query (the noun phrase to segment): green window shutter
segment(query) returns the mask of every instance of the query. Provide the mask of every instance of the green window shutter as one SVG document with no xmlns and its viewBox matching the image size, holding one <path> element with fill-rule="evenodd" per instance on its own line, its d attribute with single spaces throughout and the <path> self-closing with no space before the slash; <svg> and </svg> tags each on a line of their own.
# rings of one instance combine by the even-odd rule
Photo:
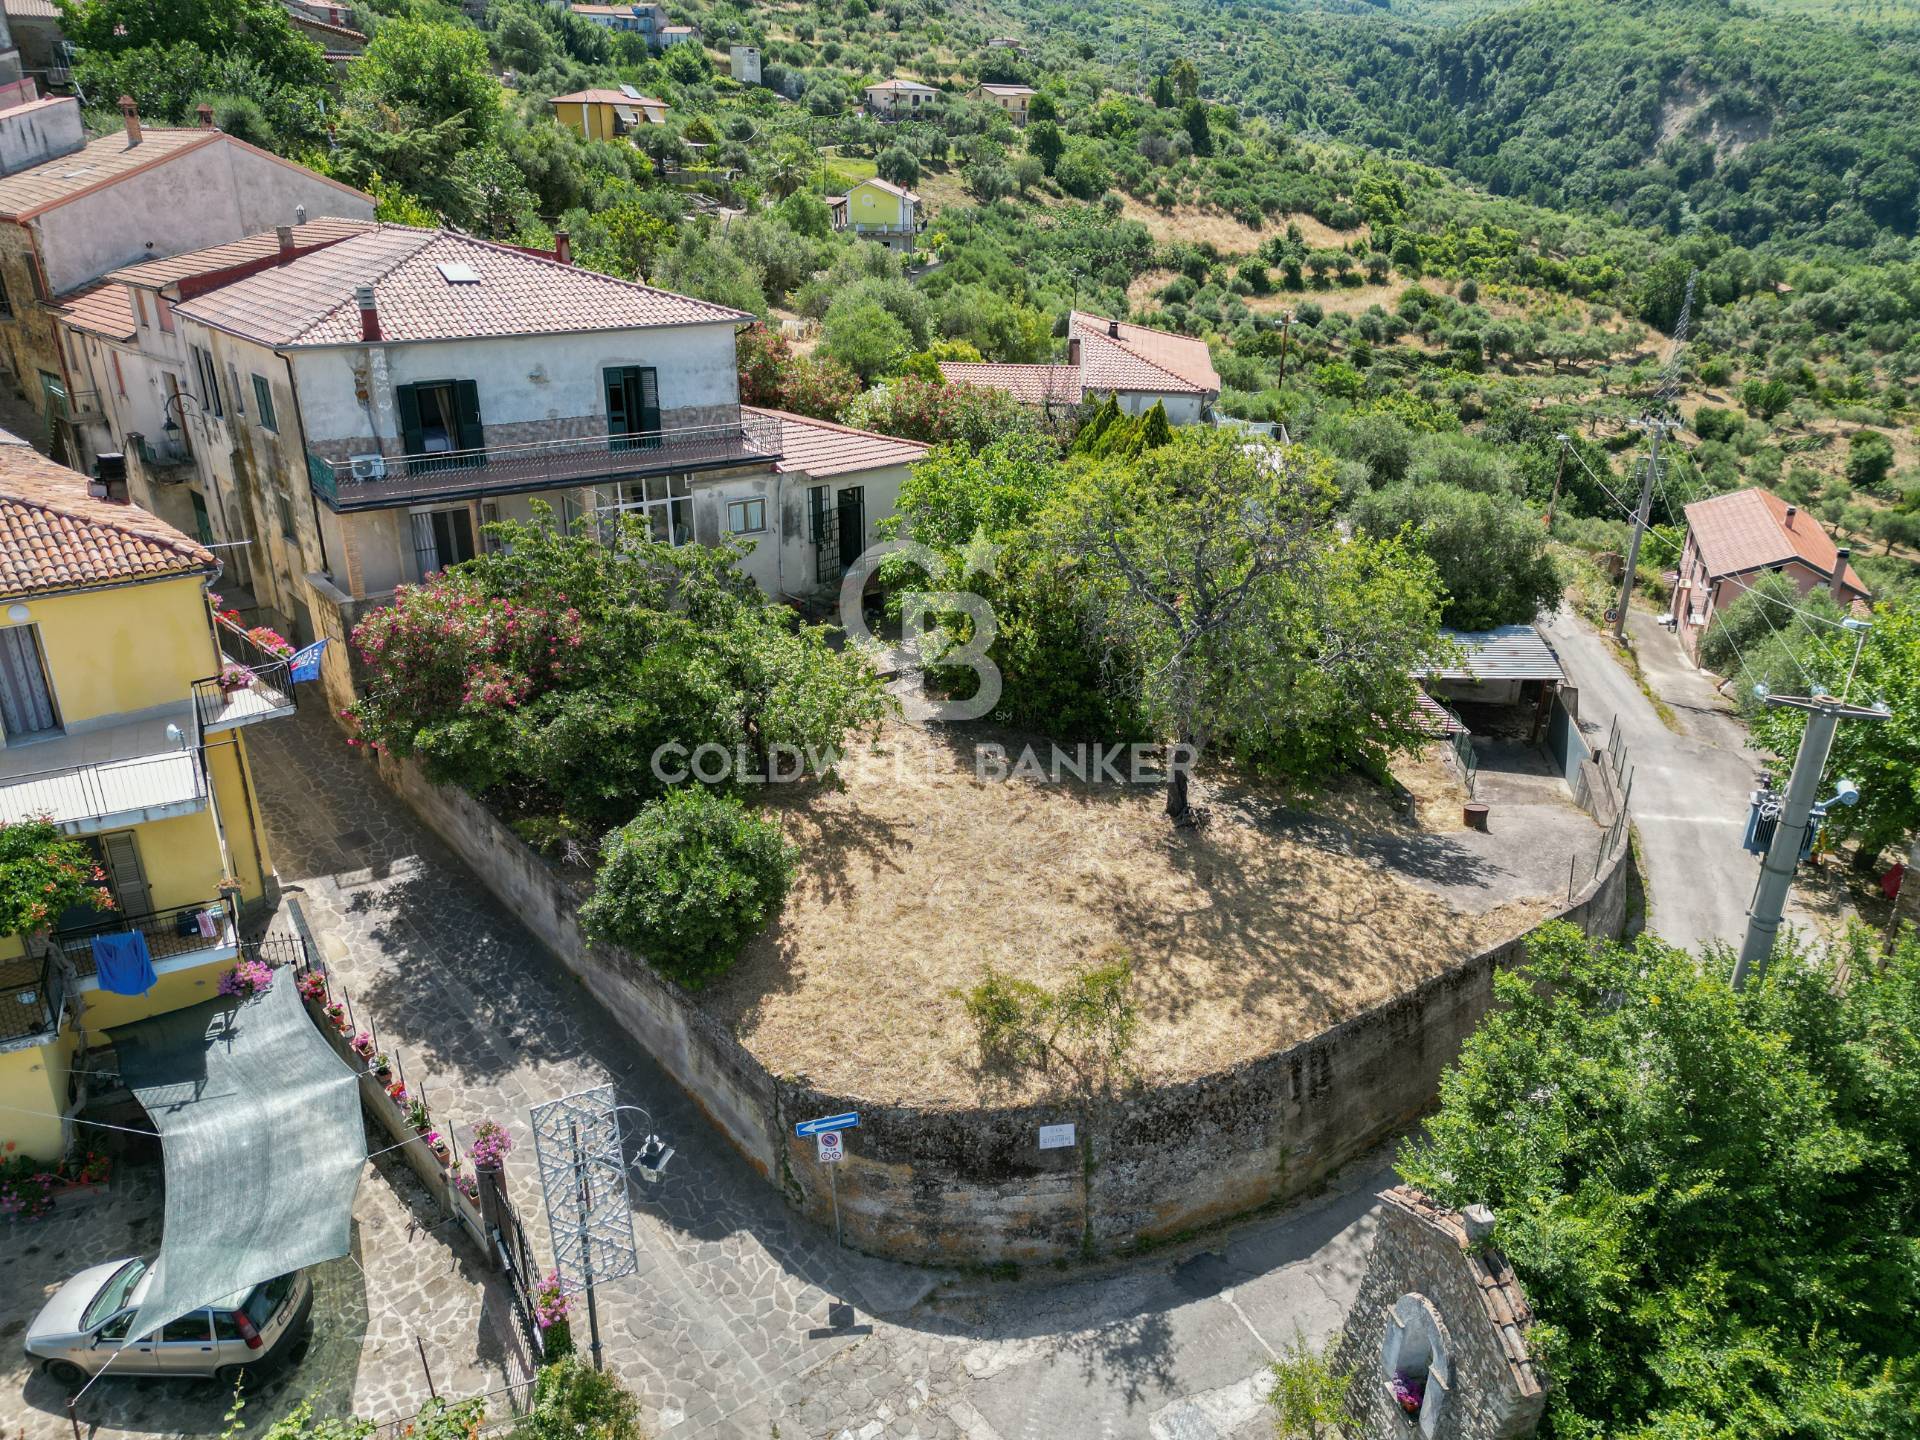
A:
<svg viewBox="0 0 1920 1440">
<path fill-rule="evenodd" d="M 657 369 L 650 367 L 639 369 L 640 391 L 640 430 L 649 433 L 658 432 L 661 424 L 661 416 L 657 386 Z"/>
<path fill-rule="evenodd" d="M 418 400 L 415 385 L 400 385 L 395 387 L 395 395 L 401 427 L 404 453 L 408 455 L 422 454 L 423 446 Z"/>
<path fill-rule="evenodd" d="M 263 376 L 255 374 L 251 377 L 256 406 L 256 418 L 261 427 L 270 431 L 277 431 L 277 418 L 269 385 Z"/>
<path fill-rule="evenodd" d="M 457 380 L 455 384 L 455 405 L 459 436 L 458 449 L 477 452 L 484 450 L 484 438 L 476 382 L 471 380 Z M 483 457 L 476 457 L 476 463 Z"/>
</svg>

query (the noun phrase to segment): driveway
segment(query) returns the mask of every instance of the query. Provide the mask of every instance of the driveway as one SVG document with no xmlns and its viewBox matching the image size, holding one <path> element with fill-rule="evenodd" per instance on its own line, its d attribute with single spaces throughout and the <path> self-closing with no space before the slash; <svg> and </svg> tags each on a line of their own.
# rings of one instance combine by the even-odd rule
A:
<svg viewBox="0 0 1920 1440">
<path fill-rule="evenodd" d="M 1579 691 L 1579 719 L 1590 746 L 1604 745 L 1615 722 L 1622 727 L 1634 776 L 1629 808 L 1640 839 L 1648 896 L 1648 929 L 1675 945 L 1691 949 L 1711 940 L 1740 944 L 1760 862 L 1741 848 L 1749 796 L 1765 766 L 1764 758 L 1747 744 L 1745 730 L 1716 691 L 1713 677 L 1689 664 L 1673 636 L 1643 611 L 1630 612 L 1629 631 L 1649 684 L 1671 709 L 1678 729 L 1669 728 L 1603 639 L 1564 607 L 1542 626 L 1558 653 L 1569 680 Z M 1812 919 L 1797 901 L 1788 907 L 1788 922 L 1812 928 Z"/>
<path fill-rule="evenodd" d="M 1358 1285 L 1368 1249 L 1375 1192 L 1392 1181 L 1386 1153 L 1350 1167 L 1319 1200 L 1152 1259 L 1106 1270 L 1037 1273 L 1009 1281 L 915 1269 L 836 1250 L 830 1234 L 792 1214 L 664 1075 L 470 873 L 381 786 L 318 706 L 290 720 L 249 732 L 267 831 L 283 881 L 298 892 L 330 965 L 350 989 L 356 1014 L 369 1019 L 463 1141 L 483 1115 L 506 1119 L 518 1146 L 507 1167 L 515 1202 L 548 1255 L 526 1117 L 531 1104 L 604 1082 L 649 1111 L 678 1150 L 663 1181 L 634 1199 L 639 1274 L 601 1289 L 600 1320 L 607 1360 L 643 1398 L 652 1432 L 670 1440 L 924 1437 L 928 1440 L 1070 1440 L 1146 1435 L 1165 1440 L 1247 1440 L 1272 1432 L 1260 1404 L 1269 1359 L 1298 1329 L 1318 1341 L 1334 1333 Z M 387 1392 L 374 1420 L 406 1413 L 420 1395 Z"/>
</svg>

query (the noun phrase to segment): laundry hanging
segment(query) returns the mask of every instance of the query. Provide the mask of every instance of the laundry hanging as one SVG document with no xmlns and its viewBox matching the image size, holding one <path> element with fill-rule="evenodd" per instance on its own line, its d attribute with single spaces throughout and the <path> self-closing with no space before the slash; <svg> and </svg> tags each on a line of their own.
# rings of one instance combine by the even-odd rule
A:
<svg viewBox="0 0 1920 1440">
<path fill-rule="evenodd" d="M 102 990 L 121 995 L 143 995 L 155 985 L 158 979 L 144 935 L 137 931 L 98 935 L 92 939 L 92 949 L 98 981 Z"/>
</svg>

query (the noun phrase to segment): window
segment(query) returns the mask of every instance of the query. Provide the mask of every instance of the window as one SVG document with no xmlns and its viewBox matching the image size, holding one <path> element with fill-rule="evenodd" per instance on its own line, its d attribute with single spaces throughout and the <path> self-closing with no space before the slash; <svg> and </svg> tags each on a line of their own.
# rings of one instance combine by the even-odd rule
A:
<svg viewBox="0 0 1920 1440">
<path fill-rule="evenodd" d="M 1420 1433 L 1431 1440 L 1439 1424 L 1450 1387 L 1449 1341 L 1437 1312 L 1425 1297 L 1411 1293 L 1402 1296 L 1387 1317 L 1380 1358 L 1382 1382 L 1397 1405 L 1410 1414 L 1417 1414 Z"/>
<path fill-rule="evenodd" d="M 603 538 L 610 543 L 619 533 L 615 517 L 633 513 L 646 521 L 649 537 L 655 542 L 678 546 L 693 540 L 692 505 L 688 478 L 683 475 L 653 477 L 620 483 L 612 487 L 613 503 L 600 505 L 600 513 L 608 523 L 603 525 Z"/>
<path fill-rule="evenodd" d="M 210 1342 L 211 1335 L 208 1310 L 197 1310 L 167 1323 L 162 1329 L 159 1338 L 162 1343 L 176 1343 L 205 1345 Z"/>
<path fill-rule="evenodd" d="M 0 316 L 10 316 L 14 313 L 10 297 L 5 287 L 4 278 L 0 278 Z"/>
<path fill-rule="evenodd" d="M 124 398 L 127 394 L 126 384 L 122 368 L 120 354 L 116 351 L 110 352 L 116 390 L 119 395 Z"/>
<path fill-rule="evenodd" d="M 155 295 L 155 305 L 159 327 L 164 333 L 174 333 L 175 327 L 171 305 L 165 298 Z"/>
<path fill-rule="evenodd" d="M 411 460 L 408 469 L 417 472 L 476 465 L 484 462 L 484 439 L 475 381 L 449 380 L 402 385 L 395 388 L 405 455 L 423 458 Z"/>
<path fill-rule="evenodd" d="M 762 533 L 766 528 L 766 502 L 762 497 L 753 499 L 729 501 L 727 507 L 729 533 L 735 535 Z"/>
<path fill-rule="evenodd" d="M 256 421 L 262 429 L 277 433 L 277 419 L 270 387 L 265 378 L 258 374 L 252 374 L 251 381 L 256 410 Z"/>
<path fill-rule="evenodd" d="M 295 541 L 297 537 L 291 503 L 285 491 L 276 491 L 275 498 L 277 507 L 281 536 L 288 541 Z"/>
<path fill-rule="evenodd" d="M 145 292 L 134 288 L 133 295 L 137 311 L 139 325 L 143 328 L 152 328 L 150 319 L 148 315 Z"/>
<path fill-rule="evenodd" d="M 471 514 L 468 507 L 412 513 L 409 519 L 417 566 L 421 576 L 445 570 L 451 566 L 475 558 L 475 540 Z"/>
<path fill-rule="evenodd" d="M 224 413 L 216 366 L 210 353 L 197 345 L 190 348 L 202 393 L 201 400 L 207 411 L 215 418 L 223 418 Z"/>
</svg>

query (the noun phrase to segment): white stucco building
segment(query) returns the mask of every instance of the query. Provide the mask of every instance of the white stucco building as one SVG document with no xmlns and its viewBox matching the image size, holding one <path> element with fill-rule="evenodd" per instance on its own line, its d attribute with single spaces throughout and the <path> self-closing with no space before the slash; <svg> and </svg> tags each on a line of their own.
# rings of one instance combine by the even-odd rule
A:
<svg viewBox="0 0 1920 1440">
<path fill-rule="evenodd" d="M 1027 405 L 1060 411 L 1113 396 L 1123 412 L 1137 416 L 1161 403 L 1172 425 L 1195 424 L 1207 419 L 1220 392 L 1220 380 L 1205 342 L 1169 332 L 1075 311 L 1069 317 L 1065 363 L 1021 364 L 942 362 L 942 377 L 953 383 L 1005 390 Z"/>
<path fill-rule="evenodd" d="M 70 339 L 103 376 L 133 375 L 106 425 L 130 435 L 136 495 L 157 511 L 211 529 L 214 541 L 244 541 L 235 573 L 294 638 L 345 637 L 358 616 L 406 584 L 476 555 L 493 520 L 532 520 L 539 499 L 564 523 L 632 514 L 662 543 L 717 543 L 730 535 L 754 546 L 743 565 L 771 596 L 800 599 L 832 587 L 893 508 L 900 480 L 925 447 L 739 404 L 734 339 L 747 314 L 575 267 L 565 261 L 438 230 L 325 221 L 108 277 L 127 298 L 117 308 L 100 295 L 67 320 Z M 351 693 L 345 644 L 331 647 L 326 681 L 336 701 Z M 133 422 L 152 425 L 157 414 L 170 447 L 159 452 Z M 165 433 L 165 418 L 178 412 L 186 423 Z"/>
</svg>

